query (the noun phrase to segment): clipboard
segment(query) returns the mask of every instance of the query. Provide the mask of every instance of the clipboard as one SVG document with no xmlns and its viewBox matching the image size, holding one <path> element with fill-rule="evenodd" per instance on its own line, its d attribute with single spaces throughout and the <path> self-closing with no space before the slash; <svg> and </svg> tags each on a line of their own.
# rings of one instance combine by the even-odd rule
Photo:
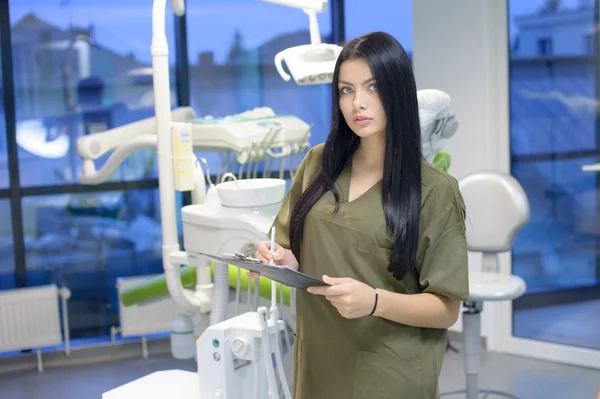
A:
<svg viewBox="0 0 600 399">
<path fill-rule="evenodd" d="M 265 264 L 256 259 L 249 258 L 239 255 L 233 255 L 225 254 L 222 256 L 199 253 L 199 254 L 221 262 L 234 265 L 249 271 L 259 273 L 260 275 L 290 287 L 304 289 L 305 291 L 308 287 L 321 286 L 328 286 L 330 285 L 321 280 L 312 277 L 297 271 L 287 266 L 274 266 Z"/>
</svg>

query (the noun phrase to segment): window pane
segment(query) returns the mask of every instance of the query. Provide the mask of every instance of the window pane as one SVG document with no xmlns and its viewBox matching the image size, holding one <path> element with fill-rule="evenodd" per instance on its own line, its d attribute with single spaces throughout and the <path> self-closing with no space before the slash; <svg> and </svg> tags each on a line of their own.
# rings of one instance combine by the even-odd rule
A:
<svg viewBox="0 0 600 399">
<path fill-rule="evenodd" d="M 2 222 L 0 225 L 0 290 L 16 288 L 14 258 L 12 228 L 12 222 L 10 202 L 7 198 L 0 200 L 0 215 Z M 2 75 L 2 69 L 0 66 L 0 188 L 7 188 L 9 185 L 7 156 L 6 130 L 4 106 L 4 97 Z"/>
<path fill-rule="evenodd" d="M 412 58 L 412 4 L 413 0 L 381 0 L 374 2 L 370 2 L 367 7 L 366 2 L 358 1 L 344 1 L 345 32 L 346 40 L 374 31 L 382 31 L 390 34 L 396 38 L 402 45 Z"/>
<path fill-rule="evenodd" d="M 2 219 L 2 223 L 0 223 L 0 290 L 15 288 L 16 286 L 15 273 L 12 228 L 12 221 L 10 203 L 8 199 L 0 200 L 0 216 Z"/>
<path fill-rule="evenodd" d="M 4 104 L 3 75 L 2 71 L 1 62 L 1 52 L 0 55 L 0 188 L 7 188 L 9 185 L 8 160 L 7 157 L 7 145 L 6 126 Z"/>
<path fill-rule="evenodd" d="M 596 225 L 596 217 L 600 203 L 596 198 L 600 193 L 597 187 L 596 175 L 582 171 L 582 166 L 595 163 L 591 157 L 585 159 L 535 162 L 512 160 L 512 174 L 524 188 L 530 202 L 531 212 L 531 221 L 520 233 L 514 247 L 513 266 L 514 272 L 526 280 L 528 294 L 532 293 L 597 285 L 598 281 L 596 262 L 597 251 L 596 246 L 600 226 Z"/>
<path fill-rule="evenodd" d="M 297 86 L 293 80 L 285 82 L 275 68 L 274 58 L 277 53 L 287 48 L 310 43 L 308 16 L 302 10 L 260 1 L 236 0 L 188 0 L 188 18 L 194 22 L 188 24 L 188 54 L 190 65 L 190 81 L 191 104 L 199 117 L 211 116 L 222 117 L 243 112 L 261 106 L 270 107 L 278 115 L 294 115 L 313 127 L 310 141 L 312 146 L 325 141 L 330 124 L 331 104 L 331 84 Z M 330 42 L 331 28 L 330 4 L 326 11 L 317 16 L 323 42 Z M 215 154 L 202 153 L 209 161 L 212 174 L 219 169 L 218 159 Z"/>
<path fill-rule="evenodd" d="M 598 145 L 596 131 L 596 88 L 597 66 L 594 61 L 596 50 L 591 55 L 586 46 L 586 40 L 594 30 L 593 6 L 567 7 L 552 11 L 552 2 L 539 1 L 521 2 L 513 0 L 509 2 L 510 16 L 510 34 L 511 150 L 513 155 L 544 154 L 596 150 Z M 553 20 L 554 16 L 563 21 L 570 21 L 564 25 Z M 537 28 L 538 22 L 543 28 Z"/>
<path fill-rule="evenodd" d="M 513 0 L 509 2 L 510 60 L 510 116 L 512 173 L 527 193 L 531 210 L 531 220 L 518 236 L 514 246 L 513 273 L 524 278 L 527 284 L 526 294 L 513 303 L 513 334 L 519 337 L 584 347 L 600 349 L 597 332 L 597 318 L 591 317 L 600 307 L 600 167 L 600 134 L 597 109 L 599 95 L 597 34 L 598 30 L 597 12 L 592 2 L 527 1 Z"/>
<path fill-rule="evenodd" d="M 117 292 L 115 286 L 116 278 L 121 277 L 162 273 L 162 240 L 158 189 L 115 192 L 29 197 L 23 198 L 23 206 L 28 284 L 32 286 L 53 283 L 67 286 L 73 294 L 69 302 L 69 320 L 72 338 L 108 337 L 110 333 L 110 326 L 119 326 Z"/>
<path fill-rule="evenodd" d="M 118 126 L 154 115 L 150 49 L 152 33 L 151 2 L 138 0 L 125 2 L 117 0 L 97 1 L 87 0 L 72 1 L 10 0 L 17 122 L 21 182 L 23 186 L 77 184 L 82 163 L 76 151 L 77 137 Z M 154 178 L 156 174 L 155 150 L 146 150 L 132 156 L 110 179 L 114 181 Z M 166 24 L 167 39 L 170 46 L 170 65 L 175 63 L 174 17 L 169 5 L 167 9 Z M 176 102 L 174 68 L 171 68 L 172 102 Z M 108 155 L 96 161 L 97 168 L 101 167 Z"/>
</svg>

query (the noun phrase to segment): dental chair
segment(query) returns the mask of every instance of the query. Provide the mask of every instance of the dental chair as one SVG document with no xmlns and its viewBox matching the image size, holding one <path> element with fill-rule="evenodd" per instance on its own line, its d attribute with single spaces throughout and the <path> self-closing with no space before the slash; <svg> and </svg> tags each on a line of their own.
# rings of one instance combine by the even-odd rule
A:
<svg viewBox="0 0 600 399">
<path fill-rule="evenodd" d="M 466 205 L 466 230 L 468 251 L 482 253 L 482 272 L 469 272 L 470 300 L 463 304 L 463 336 L 466 380 L 467 386 L 466 390 L 444 393 L 443 396 L 466 393 L 468 399 L 477 399 L 481 393 L 491 396 L 519 399 L 507 393 L 488 390 L 479 390 L 478 378 L 480 366 L 481 346 L 481 315 L 484 301 L 512 301 L 524 294 L 526 289 L 526 283 L 519 276 L 499 273 L 498 255 L 512 249 L 515 238 L 520 231 L 530 221 L 530 210 L 527 197 L 520 184 L 511 175 L 490 171 L 481 171 L 469 175 L 459 180 L 459 187 Z"/>
</svg>

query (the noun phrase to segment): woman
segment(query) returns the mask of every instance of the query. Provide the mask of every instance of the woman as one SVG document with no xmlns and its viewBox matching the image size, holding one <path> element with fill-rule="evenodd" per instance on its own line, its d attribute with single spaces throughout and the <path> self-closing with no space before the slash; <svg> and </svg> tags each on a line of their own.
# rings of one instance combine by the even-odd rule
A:
<svg viewBox="0 0 600 399">
<path fill-rule="evenodd" d="M 294 267 L 309 275 L 320 277 L 330 285 L 297 292 L 297 319 L 294 366 L 294 397 L 299 399 L 382 398 L 431 399 L 439 396 L 438 379 L 446 348 L 446 330 L 457 321 L 461 300 L 468 300 L 468 279 L 464 204 L 455 180 L 422 160 L 416 87 L 410 61 L 402 46 L 391 36 L 378 32 L 356 38 L 345 45 L 334 70 L 332 127 L 326 143 L 310 149 L 299 167 L 291 188 L 275 221 L 277 246 L 271 251 L 269 242 L 258 243 L 256 257 L 267 263 L 273 256 L 276 264 Z"/>
</svg>

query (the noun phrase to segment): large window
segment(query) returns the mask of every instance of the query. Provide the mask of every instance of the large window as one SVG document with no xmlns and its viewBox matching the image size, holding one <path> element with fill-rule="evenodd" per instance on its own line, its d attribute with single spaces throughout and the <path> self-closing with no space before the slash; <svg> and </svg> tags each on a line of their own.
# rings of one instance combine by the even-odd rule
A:
<svg viewBox="0 0 600 399">
<path fill-rule="evenodd" d="M 20 181 L 11 181 L 12 186 L 20 187 L 21 223 L 23 237 L 24 265 L 15 265 L 27 276 L 26 285 L 32 286 L 52 283 L 70 288 L 69 315 L 72 339 L 108 337 L 112 326 L 118 325 L 118 306 L 115 282 L 118 277 L 162 273 L 162 243 L 155 149 L 140 151 L 128 159 L 114 174 L 108 183 L 95 188 L 78 185 L 82 162 L 76 151 L 77 138 L 116 127 L 154 115 L 151 54 L 152 22 L 151 2 L 145 0 L 67 1 L 9 0 L 16 111 L 16 138 Z M 11 225 L 6 216 L 1 224 L 5 227 L 0 236 L 0 280 L 2 287 L 15 286 Z M 170 50 L 172 105 L 177 105 L 175 70 L 177 54 L 175 43 L 175 19 L 169 6 L 167 13 L 166 29 Z M 8 201 L 0 202 L 1 214 L 11 216 Z M 2 178 L 8 180 L 5 162 L 1 162 Z M 98 169 L 102 165 L 107 155 L 95 163 Z M 5 142 L 6 135 L 3 130 L 0 145 Z"/>
<path fill-rule="evenodd" d="M 591 50 L 584 45 L 591 32 L 598 32 L 597 11 L 591 3 L 537 1 L 525 2 L 514 0 L 509 2 L 511 51 L 510 56 L 510 98 L 511 160 L 512 173 L 525 189 L 531 204 L 531 221 L 523 230 L 514 246 L 513 271 L 527 282 L 527 294 L 514 303 L 514 332 L 516 336 L 580 346 L 600 348 L 591 316 L 600 307 L 600 171 L 596 169 L 600 156 L 600 133 L 597 107 L 600 89 L 598 48 Z"/>
</svg>

